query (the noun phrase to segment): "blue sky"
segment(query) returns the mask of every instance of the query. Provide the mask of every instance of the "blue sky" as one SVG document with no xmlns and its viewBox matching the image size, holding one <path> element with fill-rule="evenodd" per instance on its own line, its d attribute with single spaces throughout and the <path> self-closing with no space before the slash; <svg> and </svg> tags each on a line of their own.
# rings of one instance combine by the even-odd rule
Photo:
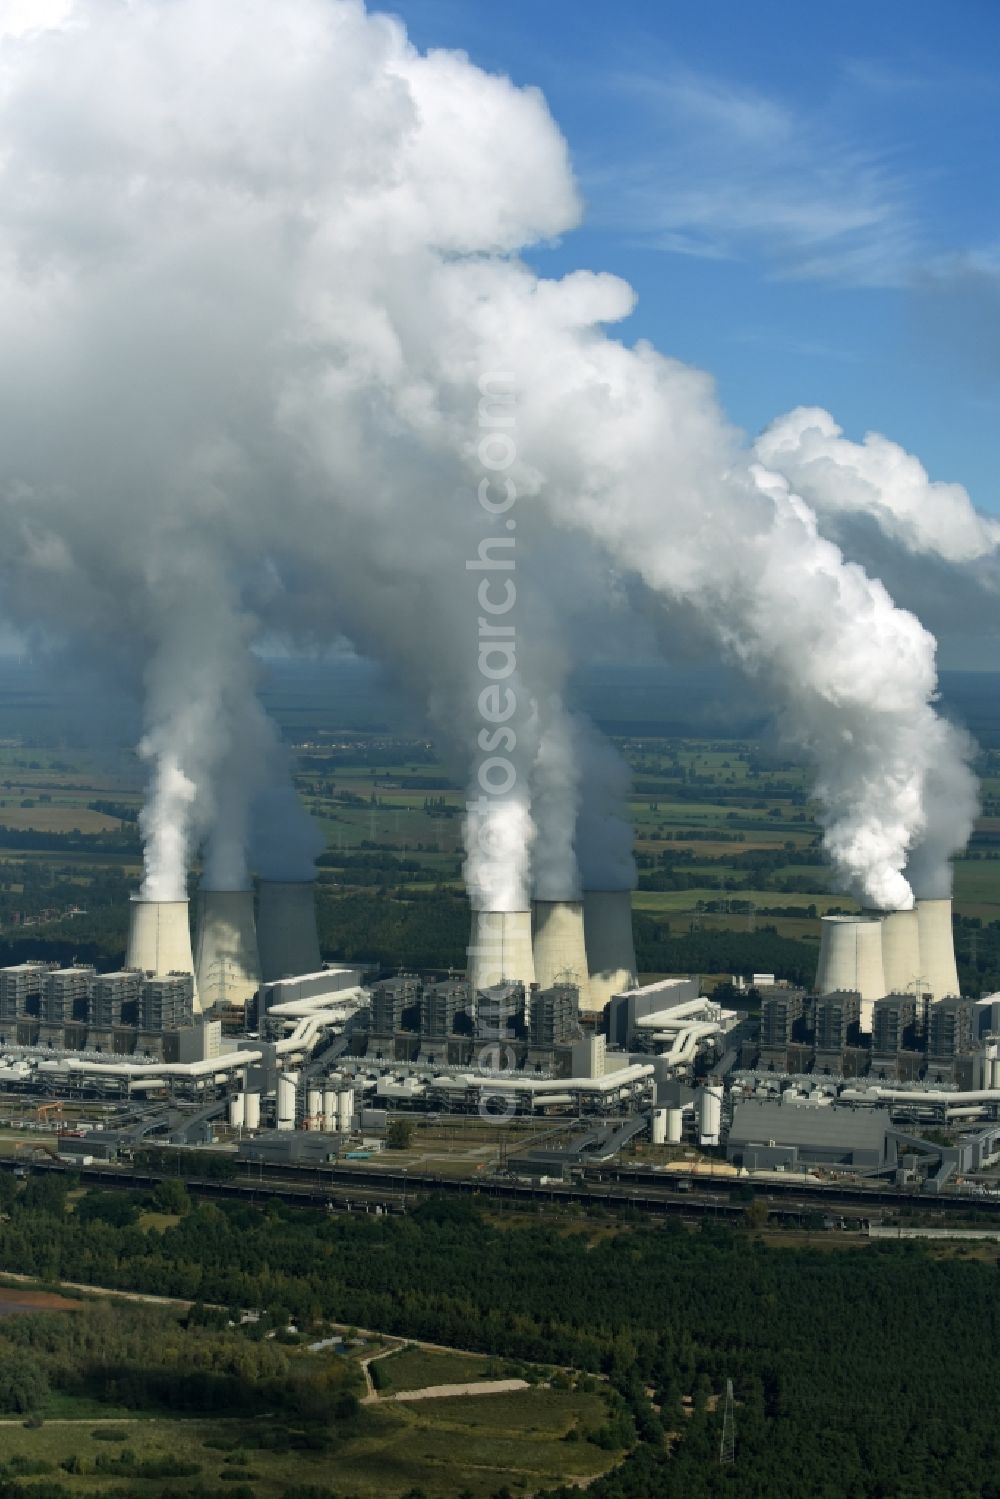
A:
<svg viewBox="0 0 1000 1499">
<path fill-rule="evenodd" d="M 401 15 L 417 45 L 464 48 L 479 64 L 540 87 L 567 138 L 587 205 L 586 224 L 560 244 L 533 252 L 531 259 L 547 275 L 582 265 L 618 272 L 637 288 L 640 305 L 619 335 L 648 338 L 667 353 L 713 372 L 729 417 L 752 433 L 794 404 L 823 404 L 853 438 L 874 427 L 918 454 L 934 478 L 964 482 L 980 508 L 1000 513 L 1000 3 L 996 0 L 842 0 L 834 7 L 798 0 L 634 0 L 614 6 L 594 0 L 402 0 L 382 7 Z"/>
</svg>

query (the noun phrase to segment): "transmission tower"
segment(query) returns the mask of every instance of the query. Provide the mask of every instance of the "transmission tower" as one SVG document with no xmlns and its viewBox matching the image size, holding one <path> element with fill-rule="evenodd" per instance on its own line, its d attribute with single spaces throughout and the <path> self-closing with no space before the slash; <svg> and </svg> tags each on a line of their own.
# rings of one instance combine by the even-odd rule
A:
<svg viewBox="0 0 1000 1499">
<path fill-rule="evenodd" d="M 733 1408 L 734 1404 L 733 1393 L 733 1386 L 731 1378 L 727 1378 L 719 1459 L 720 1465 L 728 1465 L 735 1462 L 735 1434 Z"/>
</svg>

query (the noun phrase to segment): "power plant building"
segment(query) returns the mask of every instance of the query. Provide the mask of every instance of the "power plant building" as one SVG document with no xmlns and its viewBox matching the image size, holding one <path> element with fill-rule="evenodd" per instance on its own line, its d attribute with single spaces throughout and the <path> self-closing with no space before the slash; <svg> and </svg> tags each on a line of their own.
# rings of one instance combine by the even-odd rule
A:
<svg viewBox="0 0 1000 1499">
<path fill-rule="evenodd" d="M 455 1031 L 458 1016 L 471 1010 L 472 1001 L 470 985 L 464 980 L 452 978 L 439 983 L 425 985 L 420 996 L 420 1031 L 423 1038 L 444 1039 Z"/>
<path fill-rule="evenodd" d="M 88 1004 L 88 1024 L 96 1029 L 104 1029 L 139 1025 L 139 1008 L 144 980 L 143 974 L 133 970 L 123 970 L 119 972 L 95 975 L 91 985 Z"/>
<path fill-rule="evenodd" d="M 529 992 L 528 1007 L 528 1023 L 530 1042 L 533 1049 L 549 1049 L 569 1043 L 579 1038 L 580 993 L 576 986 L 568 983 L 559 983 L 547 989 L 534 988 Z"/>
<path fill-rule="evenodd" d="M 46 976 L 56 965 L 41 961 L 29 961 L 24 963 L 0 968 L 0 1020 L 13 1020 L 28 1015 L 32 1000 L 37 1014 Z"/>
<path fill-rule="evenodd" d="M 406 974 L 381 982 L 371 992 L 371 1032 L 381 1036 L 390 1036 L 403 1028 L 405 1013 L 420 1005 L 421 983 L 415 975 Z"/>
<path fill-rule="evenodd" d="M 52 970 L 46 975 L 42 994 L 41 1015 L 45 1023 L 53 1025 L 65 1025 L 77 1020 L 86 1021 L 90 989 L 96 974 L 95 967 L 87 965 L 80 965 L 65 969 Z"/>
<path fill-rule="evenodd" d="M 141 1030 L 159 1032 L 180 1030 L 191 1025 L 193 1016 L 194 986 L 193 976 L 184 972 L 149 977 L 143 982 L 141 1000 Z"/>
</svg>

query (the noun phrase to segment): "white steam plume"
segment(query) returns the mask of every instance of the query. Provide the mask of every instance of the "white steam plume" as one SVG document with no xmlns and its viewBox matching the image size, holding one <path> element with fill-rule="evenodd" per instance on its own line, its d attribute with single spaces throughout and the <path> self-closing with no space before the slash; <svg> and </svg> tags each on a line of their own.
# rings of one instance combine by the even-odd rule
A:
<svg viewBox="0 0 1000 1499">
<path fill-rule="evenodd" d="M 633 851 L 634 831 L 629 815 L 627 801 L 631 786 L 631 770 L 612 743 L 587 720 L 579 720 L 575 742 L 581 768 L 580 802 L 575 835 L 575 848 L 584 890 L 613 891 L 631 890 L 636 885 L 636 865 Z"/>
<path fill-rule="evenodd" d="M 871 518 L 890 539 L 911 553 L 931 555 L 958 565 L 996 554 L 1000 548 L 1000 520 L 979 514 L 962 484 L 932 481 L 920 461 L 896 443 L 877 432 L 868 432 L 860 444 L 846 438 L 832 416 L 821 408 L 799 407 L 772 422 L 756 441 L 755 450 L 764 466 L 780 474 L 815 510 L 822 525 L 860 516 Z"/>
<path fill-rule="evenodd" d="M 20 568 L 37 586 L 31 603 L 51 629 L 86 630 L 99 649 L 124 626 L 134 633 L 144 660 L 182 668 L 177 640 L 218 637 L 221 666 L 199 671 L 198 693 L 224 702 L 225 664 L 255 628 L 328 639 L 345 629 L 365 651 L 388 663 L 476 775 L 480 688 L 475 577 L 465 571 L 490 522 L 478 503 L 481 379 L 503 371 L 517 397 L 514 450 L 503 475 L 517 487 L 517 655 L 511 794 L 469 818 L 469 887 L 479 903 L 524 903 L 537 756 L 575 648 L 560 605 L 579 557 L 604 553 L 664 598 L 695 609 L 721 647 L 756 677 L 814 764 L 828 847 L 844 880 L 870 904 L 905 905 L 912 898 L 902 870 L 928 824 L 931 767 L 963 753 L 934 713 L 934 641 L 882 588 L 820 536 L 806 504 L 753 475 L 750 455 L 719 412 L 709 379 L 641 345 L 631 350 L 602 332 L 632 309 L 632 292 L 617 278 L 581 272 L 547 282 L 516 259 L 517 249 L 572 228 L 579 208 L 563 141 L 538 94 L 484 74 L 458 53 L 417 54 L 399 24 L 347 0 L 136 0 L 128 6 L 76 5 L 67 30 L 4 39 L 0 52 L 0 309 L 8 335 L 0 362 L 0 487 L 18 526 L 7 582 Z M 228 748 L 207 714 L 184 705 L 183 670 L 146 712 L 153 749 L 196 786 L 167 871 L 191 844 Z M 183 579 L 177 548 L 186 538 L 204 554 L 205 585 L 190 602 L 198 629 L 153 606 L 161 575 Z M 66 581 L 58 601 L 40 595 L 38 582 Z"/>
</svg>

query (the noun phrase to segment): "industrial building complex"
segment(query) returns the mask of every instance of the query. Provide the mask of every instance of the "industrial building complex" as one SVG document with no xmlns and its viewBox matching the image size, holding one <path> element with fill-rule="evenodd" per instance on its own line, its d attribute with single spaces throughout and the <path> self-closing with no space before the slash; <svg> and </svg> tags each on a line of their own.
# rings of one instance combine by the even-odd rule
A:
<svg viewBox="0 0 1000 1499">
<path fill-rule="evenodd" d="M 823 918 L 816 983 L 809 990 L 756 974 L 726 1007 L 704 993 L 696 975 L 638 984 L 627 891 L 589 892 L 581 901 L 536 902 L 532 910 L 474 912 L 467 973 L 388 972 L 320 963 L 312 885 L 303 882 L 200 895 L 192 943 L 187 902 L 132 898 L 126 965 L 117 973 L 31 961 L 0 970 L 0 1091 L 120 1108 L 136 1138 L 200 1145 L 215 1138 L 249 1158 L 331 1160 L 382 1138 L 391 1115 L 476 1115 L 487 1120 L 532 1116 L 572 1127 L 572 1142 L 525 1159 L 524 1168 L 563 1174 L 640 1138 L 655 1146 L 715 1153 L 740 1172 L 831 1171 L 944 1184 L 957 1173 L 982 1168 L 1000 1151 L 1000 995 L 974 999 L 959 995 L 948 900 L 918 902 L 914 911 Z M 109 1147 L 85 1132 L 66 1148 L 75 1157 Z M 928 1125 L 953 1132 L 947 1145 L 930 1146 L 920 1133 Z"/>
</svg>

